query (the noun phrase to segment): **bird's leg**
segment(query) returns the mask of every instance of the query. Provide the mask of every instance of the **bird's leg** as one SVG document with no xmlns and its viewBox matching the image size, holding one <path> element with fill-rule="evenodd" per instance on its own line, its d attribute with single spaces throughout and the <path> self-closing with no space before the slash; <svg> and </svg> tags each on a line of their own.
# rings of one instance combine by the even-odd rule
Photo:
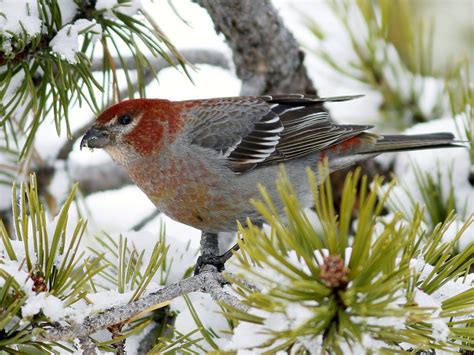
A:
<svg viewBox="0 0 474 355">
<path fill-rule="evenodd" d="M 234 244 L 231 248 L 221 255 L 219 255 L 219 249 L 218 234 L 214 233 L 204 232 L 203 230 L 201 237 L 201 255 L 198 259 L 195 267 L 194 274 L 196 275 L 200 273 L 205 265 L 210 265 L 214 266 L 219 273 L 225 269 L 225 263 L 232 257 L 233 253 L 239 250 L 240 246 L 238 243 Z M 263 223 L 255 223 L 253 224 L 259 228 L 263 228 Z"/>
<path fill-rule="evenodd" d="M 239 246 L 240 245 L 236 244 L 223 254 L 219 256 L 219 249 L 218 234 L 206 232 L 202 232 L 201 241 L 201 255 L 198 259 L 195 267 L 194 274 L 196 275 L 200 273 L 203 269 L 205 265 L 210 265 L 214 266 L 219 273 L 225 269 L 225 262 L 234 254 L 231 252 L 239 250 Z"/>
<path fill-rule="evenodd" d="M 219 249 L 218 234 L 203 231 L 201 237 L 201 242 L 200 240 L 201 248 L 201 255 L 197 260 L 194 272 L 195 275 L 199 274 L 203 269 L 207 265 L 211 265 L 215 267 L 219 272 L 224 270 L 224 262 L 219 255 Z"/>
</svg>

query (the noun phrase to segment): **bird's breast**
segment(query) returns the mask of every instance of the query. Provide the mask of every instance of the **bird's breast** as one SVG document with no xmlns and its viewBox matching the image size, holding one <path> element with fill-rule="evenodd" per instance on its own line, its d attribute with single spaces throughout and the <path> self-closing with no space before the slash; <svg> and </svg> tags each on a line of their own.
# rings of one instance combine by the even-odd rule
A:
<svg viewBox="0 0 474 355">
<path fill-rule="evenodd" d="M 235 203 L 235 189 L 225 181 L 215 169 L 197 156 L 174 157 L 169 156 L 158 161 L 143 161 L 130 168 L 129 172 L 132 179 L 145 193 L 161 212 L 178 221 L 202 230 L 214 231 L 224 226 L 227 230 L 229 223 L 234 225 L 242 207 Z"/>
</svg>

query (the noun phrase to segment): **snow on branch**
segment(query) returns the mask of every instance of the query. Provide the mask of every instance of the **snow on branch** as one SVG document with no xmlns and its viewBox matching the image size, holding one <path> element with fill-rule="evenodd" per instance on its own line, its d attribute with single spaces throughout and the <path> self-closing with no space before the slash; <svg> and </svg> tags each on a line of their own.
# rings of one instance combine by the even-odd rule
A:
<svg viewBox="0 0 474 355">
<path fill-rule="evenodd" d="M 123 323 L 153 306 L 170 301 L 178 297 L 194 292 L 201 292 L 208 293 L 215 301 L 223 303 L 243 311 L 247 310 L 246 306 L 240 303 L 236 297 L 224 291 L 222 286 L 229 282 L 210 265 L 207 265 L 201 274 L 190 277 L 173 283 L 148 294 L 134 302 L 112 307 L 98 314 L 86 318 L 83 323 L 55 327 L 48 331 L 38 336 L 38 340 L 45 341 L 64 341 L 78 338 L 83 339 L 97 331 L 104 329 L 116 324 Z"/>
</svg>

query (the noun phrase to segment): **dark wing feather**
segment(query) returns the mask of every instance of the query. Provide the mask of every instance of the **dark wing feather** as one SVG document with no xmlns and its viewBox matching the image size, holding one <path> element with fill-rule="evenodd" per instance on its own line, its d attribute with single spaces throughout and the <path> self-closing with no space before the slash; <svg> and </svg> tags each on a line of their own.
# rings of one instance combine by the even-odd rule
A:
<svg viewBox="0 0 474 355">
<path fill-rule="evenodd" d="M 285 96 L 266 96 L 262 97 L 272 106 L 272 111 L 278 114 L 283 125 L 284 129 L 281 134 L 279 143 L 276 147 L 275 152 L 263 162 L 264 164 L 277 163 L 305 156 L 315 152 L 320 151 L 358 135 L 362 132 L 372 127 L 370 126 L 348 125 L 340 125 L 333 123 L 330 119 L 328 112 L 323 105 L 326 102 L 335 102 L 348 100 L 356 98 L 361 96 L 345 96 L 329 98 L 314 98 L 301 95 L 287 95 Z"/>
<path fill-rule="evenodd" d="M 206 100 L 200 100 L 198 105 L 192 105 L 188 111 L 191 116 L 191 130 L 190 128 L 191 143 L 219 151 L 227 158 L 232 169 L 237 172 L 242 172 L 258 166 L 277 163 L 301 157 L 322 150 L 360 134 L 372 126 L 340 125 L 334 124 L 330 119 L 327 110 L 323 107 L 324 102 L 334 102 L 352 99 L 359 96 L 346 96 L 330 98 L 318 98 L 302 95 L 282 95 L 274 96 L 266 95 L 259 97 L 249 97 Z"/>
<path fill-rule="evenodd" d="M 322 150 L 351 138 L 372 127 L 370 126 L 348 125 L 339 125 L 332 122 L 327 111 L 321 103 L 314 104 L 302 107 L 297 105 L 295 110 L 288 110 L 288 104 L 283 104 L 283 107 L 276 107 L 272 110 L 281 110 L 280 118 L 284 128 L 279 142 L 274 153 L 264 163 L 275 163 L 297 158 Z"/>
<path fill-rule="evenodd" d="M 229 161 L 234 164 L 253 164 L 262 162 L 274 152 L 280 138 L 280 134 L 283 130 L 283 126 L 278 115 L 270 111 L 257 122 L 255 123 L 254 128 L 249 134 L 243 137 L 241 141 L 230 154 L 228 157 Z"/>
<path fill-rule="evenodd" d="M 188 133 L 192 144 L 207 148 L 211 148 L 223 154 L 228 160 L 231 166 L 237 165 L 241 168 L 244 166 L 249 167 L 263 161 L 274 152 L 279 139 L 279 134 L 283 128 L 278 116 L 271 111 L 271 107 L 264 101 L 255 97 L 237 97 L 237 98 L 202 100 L 185 103 L 190 105 L 186 112 L 188 116 Z"/>
</svg>

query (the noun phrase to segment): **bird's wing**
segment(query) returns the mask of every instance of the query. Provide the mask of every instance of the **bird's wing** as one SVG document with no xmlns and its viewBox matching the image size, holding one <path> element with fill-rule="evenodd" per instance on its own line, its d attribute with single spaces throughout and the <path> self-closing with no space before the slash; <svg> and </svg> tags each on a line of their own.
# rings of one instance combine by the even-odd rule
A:
<svg viewBox="0 0 474 355">
<path fill-rule="evenodd" d="M 272 111 L 278 115 L 284 128 L 280 135 L 280 139 L 274 153 L 265 160 L 265 164 L 280 162 L 308 155 L 314 152 L 323 150 L 356 136 L 362 132 L 373 127 L 366 125 L 342 125 L 336 124 L 331 120 L 328 112 L 324 105 L 325 102 L 333 102 L 344 101 L 356 98 L 361 96 L 346 96 L 327 98 L 316 98 L 303 96 L 299 98 L 294 95 L 288 96 L 266 96 L 262 97 L 272 106 Z"/>
<path fill-rule="evenodd" d="M 284 129 L 277 115 L 272 112 L 271 108 L 264 100 L 254 97 L 237 97 L 233 98 L 215 99 L 195 101 L 190 104 L 185 103 L 187 120 L 187 132 L 192 144 L 207 148 L 211 148 L 221 153 L 231 162 L 239 162 L 243 164 L 254 164 L 264 161 L 269 155 L 273 153 L 280 138 L 279 133 Z"/>
<path fill-rule="evenodd" d="M 243 97 L 223 99 L 200 100 L 198 104 L 190 104 L 187 110 L 189 126 L 188 134 L 191 138 L 191 143 L 222 152 L 232 169 L 237 172 L 243 172 L 262 165 L 282 162 L 307 155 L 316 152 L 353 137 L 359 134 L 371 126 L 338 125 L 331 122 L 327 111 L 323 106 L 324 102 L 333 101 L 344 101 L 358 96 L 350 96 L 327 98 L 316 98 L 312 96 L 298 95 L 282 95 L 274 96 L 266 95 L 258 97 Z"/>
</svg>

